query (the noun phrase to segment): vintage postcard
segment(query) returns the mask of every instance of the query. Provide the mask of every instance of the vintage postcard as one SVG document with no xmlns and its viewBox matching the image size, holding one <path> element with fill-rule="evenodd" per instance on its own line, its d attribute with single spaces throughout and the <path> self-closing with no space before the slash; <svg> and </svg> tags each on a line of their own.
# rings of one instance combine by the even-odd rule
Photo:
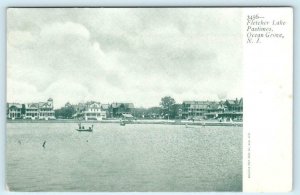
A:
<svg viewBox="0 0 300 195">
<path fill-rule="evenodd" d="M 239 8 L 188 7 L 176 8 L 7 8 L 7 101 L 6 114 L 7 118 L 6 139 L 6 188 L 10 191 L 33 192 L 222 192 L 283 192 L 292 190 L 292 153 L 293 51 L 293 9 L 289 7 Z"/>
</svg>

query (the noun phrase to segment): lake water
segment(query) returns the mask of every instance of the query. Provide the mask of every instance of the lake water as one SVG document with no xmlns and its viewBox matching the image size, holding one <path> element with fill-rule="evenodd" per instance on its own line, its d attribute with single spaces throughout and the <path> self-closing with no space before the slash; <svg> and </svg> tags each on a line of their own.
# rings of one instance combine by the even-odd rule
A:
<svg viewBox="0 0 300 195">
<path fill-rule="evenodd" d="M 80 132 L 74 131 L 78 124 L 72 123 L 7 123 L 6 182 L 11 191 L 137 191 L 178 191 L 182 192 L 195 191 L 242 191 L 242 127 L 203 127 L 197 126 L 189 128 L 179 125 L 170 125 L 132 124 L 124 126 L 117 124 L 108 124 L 100 123 L 94 124 L 94 132 Z M 45 149 L 41 146 L 46 139 Z"/>
</svg>

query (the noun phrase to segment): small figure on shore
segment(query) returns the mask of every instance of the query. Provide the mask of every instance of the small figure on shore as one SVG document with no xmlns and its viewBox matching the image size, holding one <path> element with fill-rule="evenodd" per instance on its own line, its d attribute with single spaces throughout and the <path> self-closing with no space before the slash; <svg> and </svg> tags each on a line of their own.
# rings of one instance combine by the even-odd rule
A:
<svg viewBox="0 0 300 195">
<path fill-rule="evenodd" d="M 18 141 L 18 142 L 21 146 L 21 141 L 19 140 Z"/>
<path fill-rule="evenodd" d="M 88 142 L 88 140 L 85 141 Z"/>
<path fill-rule="evenodd" d="M 47 141 L 44 141 L 42 146 L 44 147 L 42 148 L 45 148 L 46 142 Z"/>
</svg>

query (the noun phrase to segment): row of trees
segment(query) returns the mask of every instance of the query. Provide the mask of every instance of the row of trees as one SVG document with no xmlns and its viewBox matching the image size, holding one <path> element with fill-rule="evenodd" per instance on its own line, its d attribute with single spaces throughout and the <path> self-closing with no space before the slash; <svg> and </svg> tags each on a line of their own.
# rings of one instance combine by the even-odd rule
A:
<svg viewBox="0 0 300 195">
<path fill-rule="evenodd" d="M 158 107 L 144 108 L 135 108 L 133 112 L 133 115 L 138 118 L 175 118 L 178 114 L 178 108 L 174 99 L 175 98 L 173 98 L 169 96 L 162 97 Z"/>
<path fill-rule="evenodd" d="M 69 119 L 73 117 L 73 116 L 76 112 L 75 108 L 72 106 L 65 106 L 59 109 L 55 110 L 55 117 L 58 118 Z"/>
</svg>

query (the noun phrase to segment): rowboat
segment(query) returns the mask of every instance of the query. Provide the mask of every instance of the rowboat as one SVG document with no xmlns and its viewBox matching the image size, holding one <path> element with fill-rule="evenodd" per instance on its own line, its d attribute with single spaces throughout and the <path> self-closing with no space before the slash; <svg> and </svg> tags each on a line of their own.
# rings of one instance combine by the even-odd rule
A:
<svg viewBox="0 0 300 195">
<path fill-rule="evenodd" d="M 89 127 L 85 128 L 83 125 L 82 126 L 80 122 L 78 125 L 78 129 L 77 127 L 76 130 L 82 132 L 82 131 L 91 132 L 93 131 L 93 125 Z"/>
</svg>

